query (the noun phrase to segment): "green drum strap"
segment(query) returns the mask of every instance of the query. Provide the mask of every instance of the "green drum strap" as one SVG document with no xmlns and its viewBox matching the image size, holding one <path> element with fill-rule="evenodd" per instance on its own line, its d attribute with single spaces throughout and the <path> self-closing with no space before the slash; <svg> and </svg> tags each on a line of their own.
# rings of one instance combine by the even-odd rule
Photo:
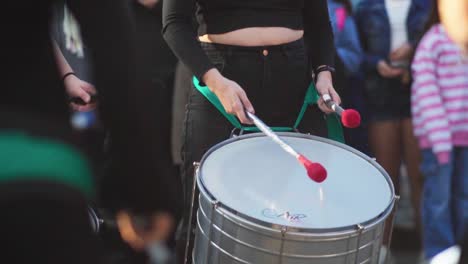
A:
<svg viewBox="0 0 468 264">
<path fill-rule="evenodd" d="M 5 133 L 0 133 L 0 183 L 7 182 L 30 180 L 36 181 L 38 180 L 51 181 L 67 185 L 80 191 L 90 199 L 94 194 L 94 188 L 90 170 L 86 161 L 77 151 L 65 144 L 51 140 L 29 136 L 21 132 L 15 132 Z"/>
<path fill-rule="evenodd" d="M 215 106 L 218 110 L 234 127 L 239 129 L 243 129 L 243 127 L 240 122 L 239 122 L 235 116 L 227 113 L 216 95 L 212 92 L 211 92 L 207 86 L 201 86 L 199 80 L 195 77 L 193 77 L 193 83 L 196 88 L 201 94 L 205 96 L 205 98 Z"/>
<path fill-rule="evenodd" d="M 345 143 L 343 131 L 340 118 L 335 114 L 329 114 L 331 115 L 327 115 L 326 119 L 328 132 L 328 138 L 334 140 L 338 142 Z"/>
<path fill-rule="evenodd" d="M 259 132 L 258 128 L 254 126 L 243 126 L 238 120 L 235 116 L 227 113 L 216 95 L 206 86 L 202 86 L 197 78 L 193 76 L 193 83 L 195 87 L 208 101 L 212 103 L 223 116 L 236 128 L 244 131 L 251 132 Z M 302 120 L 307 109 L 311 105 L 316 104 L 319 98 L 315 86 L 312 81 L 307 90 L 303 105 L 299 114 L 293 127 L 271 127 L 272 131 L 281 132 L 295 131 L 298 127 Z M 338 119 L 336 115 L 327 115 L 326 120 L 327 121 L 328 135 L 329 138 L 339 142 L 344 142 L 343 132 L 340 120 Z"/>
</svg>

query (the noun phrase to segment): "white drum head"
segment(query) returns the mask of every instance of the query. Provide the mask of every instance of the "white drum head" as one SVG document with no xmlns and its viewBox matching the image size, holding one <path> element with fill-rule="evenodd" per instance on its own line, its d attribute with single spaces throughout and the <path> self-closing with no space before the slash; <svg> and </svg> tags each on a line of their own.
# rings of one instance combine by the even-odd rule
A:
<svg viewBox="0 0 468 264">
<path fill-rule="evenodd" d="M 318 229 L 335 229 L 365 223 L 378 217 L 391 205 L 394 194 L 393 187 L 384 171 L 368 158 L 356 154 L 349 148 L 324 142 L 314 137 L 290 134 L 281 134 L 287 143 L 314 162 L 319 162 L 327 169 L 328 177 L 323 183 L 319 184 L 309 179 L 303 166 L 293 157 L 286 153 L 268 138 L 256 135 L 247 137 L 218 147 L 204 157 L 200 167 L 201 182 L 205 190 L 222 204 L 230 209 L 247 216 L 264 222 L 297 228 Z"/>
</svg>

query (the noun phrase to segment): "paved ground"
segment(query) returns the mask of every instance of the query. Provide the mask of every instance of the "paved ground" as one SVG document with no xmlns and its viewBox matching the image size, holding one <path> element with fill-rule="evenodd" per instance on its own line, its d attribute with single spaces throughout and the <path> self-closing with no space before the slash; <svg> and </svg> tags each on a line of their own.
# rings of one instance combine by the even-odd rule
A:
<svg viewBox="0 0 468 264">
<path fill-rule="evenodd" d="M 403 230 L 396 230 L 394 237 L 393 244 L 392 248 L 394 248 L 392 252 L 394 261 L 392 264 L 416 264 L 420 263 L 420 244 L 415 233 L 411 231 Z"/>
<path fill-rule="evenodd" d="M 403 170 L 401 182 L 401 198 L 399 204 L 399 209 L 397 212 L 393 239 L 392 244 L 392 248 L 394 259 L 394 264 L 416 264 L 420 263 L 421 242 L 414 229 L 414 214 L 409 199 L 410 192 L 406 176 Z"/>
</svg>

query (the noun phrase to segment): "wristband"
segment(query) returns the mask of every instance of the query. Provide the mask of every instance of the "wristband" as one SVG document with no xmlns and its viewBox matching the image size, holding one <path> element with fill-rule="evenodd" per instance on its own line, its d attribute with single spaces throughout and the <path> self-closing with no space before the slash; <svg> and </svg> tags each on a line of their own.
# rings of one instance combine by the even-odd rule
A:
<svg viewBox="0 0 468 264">
<path fill-rule="evenodd" d="M 332 67 L 327 65 L 323 65 L 325 66 L 321 66 L 316 69 L 314 73 L 316 77 L 319 73 L 325 71 L 335 72 L 335 68 Z"/>
<path fill-rule="evenodd" d="M 76 75 L 74 72 L 69 72 L 65 74 L 64 74 L 62 78 L 62 82 L 64 82 L 67 77 L 71 75 L 77 76 Z"/>
</svg>

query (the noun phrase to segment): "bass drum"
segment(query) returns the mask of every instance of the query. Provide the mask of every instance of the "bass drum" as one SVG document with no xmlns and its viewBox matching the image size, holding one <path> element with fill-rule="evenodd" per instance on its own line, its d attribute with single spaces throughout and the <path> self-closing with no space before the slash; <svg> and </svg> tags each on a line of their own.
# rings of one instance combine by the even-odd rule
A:
<svg viewBox="0 0 468 264">
<path fill-rule="evenodd" d="M 252 134 L 238 137 L 216 145 L 204 156 L 197 171 L 197 183 L 200 194 L 193 262 L 197 264 L 232 264 L 236 263 L 253 264 L 302 264 L 306 263 L 323 264 L 377 263 L 384 233 L 385 221 L 391 214 L 396 200 L 394 189 L 389 176 L 374 160 L 347 146 L 327 139 L 295 133 L 278 133 L 282 138 L 295 149 L 313 161 L 321 163 L 328 171 L 328 179 L 319 185 L 309 179 L 303 166 L 269 139 L 261 134 Z"/>
</svg>

